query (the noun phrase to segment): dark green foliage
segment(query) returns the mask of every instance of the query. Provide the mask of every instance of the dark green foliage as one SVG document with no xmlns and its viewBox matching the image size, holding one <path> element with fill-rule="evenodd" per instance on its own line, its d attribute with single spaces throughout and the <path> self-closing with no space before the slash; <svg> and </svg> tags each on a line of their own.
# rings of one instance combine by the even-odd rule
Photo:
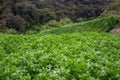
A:
<svg viewBox="0 0 120 80">
<path fill-rule="evenodd" d="M 53 16 L 54 16 L 53 12 L 52 12 L 47 8 L 42 8 L 44 9 L 39 9 L 40 19 L 41 22 L 39 23 L 45 23 L 49 21 L 50 20 L 54 19 Z"/>
<path fill-rule="evenodd" d="M 72 20 L 74 22 L 78 20 L 76 19 L 80 17 L 88 19 L 93 19 L 100 15 L 105 8 L 105 5 L 109 3 L 109 1 L 105 0 L 104 1 L 100 0 L 94 0 L 96 1 L 89 0 L 91 1 L 85 0 L 1 0 L 0 3 L 0 23 L 2 24 L 6 23 L 8 19 L 12 16 L 14 16 L 18 15 L 25 20 L 26 24 L 26 28 L 27 30 L 31 29 L 33 25 L 39 24 L 43 24 L 50 21 L 51 20 L 55 20 L 59 21 L 65 19 L 63 18 L 68 18 L 70 19 L 67 23 Z M 1 29 L 5 29 L 9 26 L 4 25 L 0 26 Z M 62 24 L 64 24 L 63 21 Z M 15 26 L 14 30 L 16 28 Z M 3 28 L 4 26 L 5 28 Z"/>
<path fill-rule="evenodd" d="M 20 32 L 21 32 L 25 31 L 26 27 L 26 20 L 25 22 L 24 18 L 22 18 L 18 15 L 14 16 L 11 17 L 11 18 L 7 20 L 7 25 L 9 28 L 13 28 Z"/>
<path fill-rule="evenodd" d="M 22 3 L 17 3 L 14 8 L 15 10 L 14 9 L 15 13 L 16 14 L 21 16 L 27 21 L 28 25 L 28 26 L 33 25 L 40 23 L 46 22 L 48 19 L 46 19 L 52 15 L 48 9 L 47 8 L 39 9 L 35 6 L 35 4 L 30 3 L 32 2 L 24 2 Z"/>
<path fill-rule="evenodd" d="M 31 1 L 28 1 L 28 0 L 23 0 L 23 1 L 22 0 L 17 0 L 17 1 L 15 1 L 13 0 L 13 1 L 9 1 L 9 0 L 6 1 L 2 1 L 1 4 L 0 8 L 1 8 L 1 13 L 0 13 L 0 21 L 2 25 L 3 23 L 11 23 L 14 22 L 13 26 L 12 24 L 9 25 L 9 24 L 7 26 L 5 25 L 5 26 L 0 26 L 0 27 L 9 27 L 10 28 L 16 29 L 17 28 L 17 31 L 21 32 L 21 31 L 23 31 L 23 29 L 21 30 L 21 29 L 18 29 L 18 26 L 16 27 L 16 25 L 14 26 L 14 24 L 24 23 L 22 21 L 24 20 L 24 22 L 26 22 L 25 29 L 31 29 L 31 26 L 36 25 L 36 24 L 42 24 L 50 20 L 50 19 L 52 19 L 52 16 L 53 15 L 52 12 L 48 8 L 39 8 L 36 6 L 37 5 L 31 2 Z M 15 22 L 16 20 L 12 20 L 12 18 L 14 19 L 14 18 L 16 18 L 16 16 L 19 16 L 19 19 L 21 18 L 21 19 L 24 19 L 21 21 L 20 19 L 19 23 L 18 23 L 18 21 L 17 22 Z M 23 25 L 23 24 L 20 24 Z M 24 26 L 21 26 L 24 27 Z M 18 17 L 17 17 L 18 18 Z"/>
<path fill-rule="evenodd" d="M 15 10 L 15 14 L 22 16 L 24 19 L 25 17 L 25 19 L 28 23 L 28 24 L 32 25 L 39 21 L 39 12 L 36 6 L 33 4 L 29 2 L 22 2 L 24 3 L 19 3 L 15 4 L 14 10 L 15 8 L 14 12 Z"/>
<path fill-rule="evenodd" d="M 102 33 L 88 32 L 90 33 L 84 32 L 82 33 L 65 34 L 57 35 L 48 35 L 44 36 L 34 35 L 27 36 L 29 35 L 6 35 L 1 34 L 0 37 L 0 79 L 3 80 L 34 80 L 84 80 L 119 80 L 120 78 L 120 35 L 114 35 Z"/>
</svg>

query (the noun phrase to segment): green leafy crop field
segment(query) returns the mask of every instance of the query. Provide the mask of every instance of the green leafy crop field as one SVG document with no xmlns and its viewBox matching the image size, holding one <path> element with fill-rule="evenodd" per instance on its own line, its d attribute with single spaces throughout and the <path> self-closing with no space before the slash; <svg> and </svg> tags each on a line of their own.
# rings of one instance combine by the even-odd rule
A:
<svg viewBox="0 0 120 80">
<path fill-rule="evenodd" d="M 120 35 L 118 34 L 96 33 L 98 32 L 83 32 L 79 33 L 63 34 L 57 35 L 53 34 L 41 36 L 39 35 L 18 35 L 4 34 L 0 34 L 0 80 L 119 80 L 120 78 Z"/>
</svg>

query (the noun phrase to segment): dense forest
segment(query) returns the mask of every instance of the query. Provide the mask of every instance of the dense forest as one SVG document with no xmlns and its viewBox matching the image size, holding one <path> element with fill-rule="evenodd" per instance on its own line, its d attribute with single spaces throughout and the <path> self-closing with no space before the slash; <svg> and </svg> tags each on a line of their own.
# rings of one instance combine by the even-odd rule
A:
<svg viewBox="0 0 120 80">
<path fill-rule="evenodd" d="M 13 29 L 17 30 L 19 32 L 24 32 L 24 31 L 29 29 L 34 27 L 30 27 L 37 24 L 43 24 L 50 21 L 50 20 L 54 20 L 59 21 L 66 18 L 68 20 L 69 18 L 69 21 L 76 22 L 82 19 L 83 20 L 93 19 L 97 17 L 106 9 L 106 5 L 113 1 L 111 0 L 0 0 L 0 30 L 4 30 L 12 28 Z"/>
</svg>

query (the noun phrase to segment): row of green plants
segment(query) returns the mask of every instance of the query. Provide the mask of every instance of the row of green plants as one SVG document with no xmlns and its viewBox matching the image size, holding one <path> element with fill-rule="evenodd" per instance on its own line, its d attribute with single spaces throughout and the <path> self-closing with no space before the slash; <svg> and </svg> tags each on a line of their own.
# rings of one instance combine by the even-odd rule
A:
<svg viewBox="0 0 120 80">
<path fill-rule="evenodd" d="M 53 35 L 55 34 L 49 35 L 49 34 L 44 36 L 38 35 L 18 35 L 4 34 L 0 34 L 0 79 L 3 80 L 119 80 L 120 78 L 120 40 L 120 35 L 118 34 L 111 34 L 92 32 L 82 32 L 80 33 L 63 34 L 57 35 Z"/>
</svg>

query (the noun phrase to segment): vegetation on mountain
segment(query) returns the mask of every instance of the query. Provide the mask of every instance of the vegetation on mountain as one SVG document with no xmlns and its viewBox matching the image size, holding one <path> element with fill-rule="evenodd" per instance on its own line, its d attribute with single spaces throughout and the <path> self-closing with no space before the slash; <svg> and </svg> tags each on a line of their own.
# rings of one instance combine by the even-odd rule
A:
<svg viewBox="0 0 120 80">
<path fill-rule="evenodd" d="M 115 15 L 120 16 L 120 0 L 115 0 L 112 2 L 107 6 L 106 7 L 105 11 L 101 14 L 101 17 L 106 16 Z"/>
<path fill-rule="evenodd" d="M 42 25 L 51 20 L 55 20 L 59 21 L 65 18 L 67 18 L 74 22 L 81 20 L 82 17 L 82 20 L 93 19 L 101 14 L 105 9 L 106 4 L 107 4 L 111 1 L 105 0 L 0 0 L 0 31 L 5 30 L 11 28 L 15 29 L 18 32 L 23 32 L 32 28 L 32 26 L 40 24 L 41 25 L 42 23 Z M 15 20 L 10 20 L 13 19 Z"/>
</svg>

